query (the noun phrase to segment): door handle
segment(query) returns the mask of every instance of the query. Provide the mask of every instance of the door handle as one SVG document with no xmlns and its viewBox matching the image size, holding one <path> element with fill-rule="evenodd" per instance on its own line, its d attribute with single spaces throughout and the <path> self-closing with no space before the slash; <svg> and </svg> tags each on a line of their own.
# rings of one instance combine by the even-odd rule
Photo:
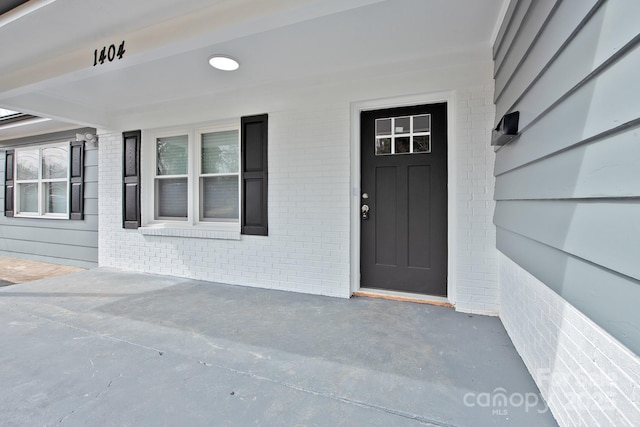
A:
<svg viewBox="0 0 640 427">
<path fill-rule="evenodd" d="M 368 205 L 365 204 L 361 206 L 361 218 L 364 220 L 368 220 L 369 218 L 369 211 L 370 209 Z"/>
</svg>

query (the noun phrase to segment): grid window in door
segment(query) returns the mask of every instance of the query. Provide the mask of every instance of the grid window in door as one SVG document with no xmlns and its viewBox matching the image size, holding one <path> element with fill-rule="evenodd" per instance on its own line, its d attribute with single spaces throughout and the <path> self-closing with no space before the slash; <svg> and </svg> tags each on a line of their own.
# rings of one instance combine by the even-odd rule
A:
<svg viewBox="0 0 640 427">
<path fill-rule="evenodd" d="M 34 148 L 16 149 L 15 153 L 16 187 L 16 214 L 26 216 L 40 216 L 64 218 L 68 218 L 69 212 L 69 149 L 68 144 Z"/>
<path fill-rule="evenodd" d="M 427 153 L 431 152 L 431 114 L 423 114 L 377 119 L 375 121 L 375 155 L 416 154 Z"/>
</svg>

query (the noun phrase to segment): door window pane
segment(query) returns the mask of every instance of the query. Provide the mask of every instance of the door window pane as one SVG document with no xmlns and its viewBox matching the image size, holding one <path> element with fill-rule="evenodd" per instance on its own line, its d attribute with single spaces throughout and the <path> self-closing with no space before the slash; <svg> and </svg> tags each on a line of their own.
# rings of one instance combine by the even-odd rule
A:
<svg viewBox="0 0 640 427">
<path fill-rule="evenodd" d="M 19 205 L 19 212 L 30 213 L 38 213 L 38 183 L 27 183 L 18 185 Z"/>
<path fill-rule="evenodd" d="M 188 135 L 181 135 L 179 136 L 157 138 L 157 175 L 186 175 L 188 168 Z"/>
<path fill-rule="evenodd" d="M 424 114 L 426 115 L 422 115 L 414 116 L 413 129 L 414 132 L 429 132 L 430 130 L 430 114 Z"/>
<path fill-rule="evenodd" d="M 376 119 L 375 124 L 376 122 L 376 136 L 387 135 L 391 135 L 391 119 Z"/>
<path fill-rule="evenodd" d="M 38 179 L 39 167 L 39 150 L 16 150 L 15 154 L 16 158 L 17 173 L 16 180 L 34 180 Z"/>
<path fill-rule="evenodd" d="M 201 178 L 201 197 L 202 201 L 201 214 L 203 220 L 208 219 L 239 219 L 239 197 L 238 176 L 219 176 L 217 177 L 205 177 Z"/>
<path fill-rule="evenodd" d="M 427 153 L 431 151 L 430 142 L 430 136 L 428 135 L 425 135 L 421 136 L 414 136 L 413 139 L 413 152 L 425 152 Z"/>
<path fill-rule="evenodd" d="M 45 192 L 44 198 L 45 202 L 45 213 L 59 213 L 63 214 L 67 212 L 67 182 L 48 182 L 43 184 Z"/>
<path fill-rule="evenodd" d="M 375 151 L 376 155 L 392 154 L 391 153 L 391 138 L 379 138 L 381 139 L 376 139 L 376 144 Z"/>
<path fill-rule="evenodd" d="M 399 117 L 394 119 L 394 133 L 398 134 L 409 133 L 410 131 L 410 117 Z"/>
<path fill-rule="evenodd" d="M 67 178 L 68 163 L 69 163 L 67 152 L 68 153 L 67 147 L 51 147 L 51 148 L 42 148 L 42 167 L 43 174 L 42 178 L 44 179 Z"/>
<path fill-rule="evenodd" d="M 187 218 L 188 191 L 187 184 L 187 178 L 177 178 L 173 179 L 156 179 L 156 217 L 179 218 Z"/>
<path fill-rule="evenodd" d="M 395 153 L 398 154 L 405 153 L 409 153 L 410 151 L 410 137 L 399 137 L 395 139 Z"/>
<path fill-rule="evenodd" d="M 239 169 L 238 134 L 237 130 L 219 132 L 202 134 L 202 146 L 201 150 L 202 168 L 202 174 L 227 173 L 237 173 Z"/>
</svg>

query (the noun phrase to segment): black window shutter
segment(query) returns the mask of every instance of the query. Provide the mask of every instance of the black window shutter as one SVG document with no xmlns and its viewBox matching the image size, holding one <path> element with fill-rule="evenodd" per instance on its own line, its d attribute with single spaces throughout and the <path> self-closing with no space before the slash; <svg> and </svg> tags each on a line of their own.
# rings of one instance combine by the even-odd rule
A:
<svg viewBox="0 0 640 427">
<path fill-rule="evenodd" d="M 14 169 L 14 150 L 7 150 L 5 154 L 5 189 L 4 193 L 5 209 L 5 216 L 10 217 L 14 217 Z"/>
<path fill-rule="evenodd" d="M 241 230 L 242 234 L 251 235 L 268 235 L 267 206 L 268 173 L 267 160 L 268 130 L 268 114 L 254 116 L 242 117 L 241 122 L 241 157 L 242 207 Z"/>
<path fill-rule="evenodd" d="M 83 220 L 84 202 L 84 141 L 72 141 L 70 144 L 70 220 Z"/>
<path fill-rule="evenodd" d="M 141 130 L 123 132 L 123 199 L 122 203 L 123 209 L 123 228 L 130 229 L 135 229 L 141 226 L 140 186 L 141 185 L 140 164 Z"/>
</svg>

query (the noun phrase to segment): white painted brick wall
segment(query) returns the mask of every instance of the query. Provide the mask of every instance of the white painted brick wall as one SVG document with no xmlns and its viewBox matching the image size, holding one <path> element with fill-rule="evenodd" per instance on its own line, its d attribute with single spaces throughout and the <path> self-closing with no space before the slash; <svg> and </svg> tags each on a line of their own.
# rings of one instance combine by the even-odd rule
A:
<svg viewBox="0 0 640 427">
<path fill-rule="evenodd" d="M 336 103 L 291 105 L 284 110 L 269 112 L 269 237 L 242 236 L 241 240 L 230 240 L 157 236 L 122 229 L 121 206 L 122 133 L 101 132 L 100 139 L 100 265 L 219 282 L 343 297 L 350 296 L 350 227 L 350 110 L 344 94 L 337 94 Z M 493 205 L 493 153 L 490 146 L 490 130 L 493 124 L 493 84 L 457 90 L 455 129 L 450 143 L 456 145 L 457 208 L 458 216 L 449 220 L 458 227 L 457 242 L 455 301 L 457 310 L 486 314 L 497 314 L 499 300 L 494 227 L 492 223 Z"/>
<path fill-rule="evenodd" d="M 553 291 L 501 253 L 499 257 L 501 282 L 501 319 L 510 337 L 540 389 L 560 426 L 640 426 L 640 358 Z"/>
<path fill-rule="evenodd" d="M 137 230 L 122 230 L 121 198 L 122 138 L 120 133 L 100 135 L 100 265 L 219 282 L 343 297 L 349 297 L 349 109 L 332 106 L 269 112 L 269 236 L 242 236 L 240 240 L 208 239 L 143 235 Z"/>
<path fill-rule="evenodd" d="M 490 143 L 491 131 L 494 122 L 495 108 L 493 104 L 493 83 L 482 86 L 456 91 L 456 127 L 455 141 L 456 145 L 457 167 L 457 251 L 456 310 L 481 314 L 498 315 L 499 306 L 498 260 L 496 247 L 496 234 L 493 219 L 494 206 L 493 193 L 495 182 L 493 171 L 495 155 Z"/>
</svg>

